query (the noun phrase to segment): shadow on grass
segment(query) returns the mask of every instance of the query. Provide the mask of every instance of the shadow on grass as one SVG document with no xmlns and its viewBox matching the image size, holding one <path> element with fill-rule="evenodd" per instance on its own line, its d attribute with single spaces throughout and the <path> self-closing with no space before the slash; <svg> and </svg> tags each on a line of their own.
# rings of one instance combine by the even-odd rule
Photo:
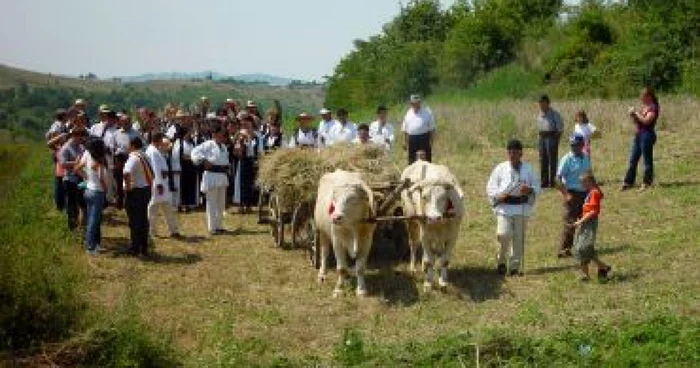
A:
<svg viewBox="0 0 700 368">
<path fill-rule="evenodd" d="M 502 291 L 502 285 L 504 281 L 504 277 L 497 274 L 494 269 L 482 267 L 471 268 L 463 267 L 453 269 L 449 269 L 449 278 L 451 285 L 459 290 L 470 299 L 475 302 L 482 302 L 500 298 Z"/>
<path fill-rule="evenodd" d="M 370 274 L 366 275 L 367 283 L 370 290 L 377 290 L 376 294 L 387 304 L 393 306 L 410 306 L 419 301 L 419 292 L 416 286 L 416 277 L 410 273 L 404 272 L 399 272 L 387 267 L 383 267 L 378 274 Z"/>
<path fill-rule="evenodd" d="M 528 270 L 524 271 L 528 275 L 542 275 L 567 271 L 573 271 L 576 267 L 575 260 L 570 257 L 566 264 L 561 265 L 541 267 Z"/>
<path fill-rule="evenodd" d="M 188 253 L 176 255 L 164 254 L 154 252 L 149 255 L 150 256 L 139 258 L 143 261 L 148 263 L 163 264 L 171 264 L 188 265 L 196 263 L 202 261 L 201 255 L 193 253 Z"/>
<path fill-rule="evenodd" d="M 615 254 L 622 253 L 632 248 L 629 244 L 623 244 L 611 246 L 607 246 L 604 244 L 599 244 L 601 245 L 596 245 L 598 255 L 602 256 L 607 255 L 611 255 Z"/>
<path fill-rule="evenodd" d="M 194 244 L 203 242 L 207 240 L 208 240 L 208 238 L 203 236 L 199 236 L 193 235 L 195 236 L 182 236 L 182 237 L 178 239 L 173 239 L 176 241 L 185 243 L 190 244 Z"/>
<path fill-rule="evenodd" d="M 692 180 L 680 180 L 678 181 L 660 182 L 656 185 L 661 188 L 678 188 L 690 186 L 700 186 L 700 181 L 690 179 Z"/>
</svg>

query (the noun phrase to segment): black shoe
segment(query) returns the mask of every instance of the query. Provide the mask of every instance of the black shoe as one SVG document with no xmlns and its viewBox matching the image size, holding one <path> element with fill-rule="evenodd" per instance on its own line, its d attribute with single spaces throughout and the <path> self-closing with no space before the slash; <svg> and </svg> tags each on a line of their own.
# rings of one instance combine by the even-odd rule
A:
<svg viewBox="0 0 700 368">
<path fill-rule="evenodd" d="M 505 264 L 499 264 L 497 267 L 497 273 L 502 276 L 505 276 L 507 272 L 507 268 Z"/>
<path fill-rule="evenodd" d="M 607 267 L 599 269 L 598 272 L 598 279 L 602 281 L 607 281 L 609 276 L 610 270 L 611 272 L 611 268 L 612 267 L 608 266 Z"/>
<path fill-rule="evenodd" d="M 516 268 L 516 269 L 511 269 L 509 275 L 512 277 L 519 276 L 523 276 L 523 273 L 519 271 L 520 270 Z"/>
</svg>

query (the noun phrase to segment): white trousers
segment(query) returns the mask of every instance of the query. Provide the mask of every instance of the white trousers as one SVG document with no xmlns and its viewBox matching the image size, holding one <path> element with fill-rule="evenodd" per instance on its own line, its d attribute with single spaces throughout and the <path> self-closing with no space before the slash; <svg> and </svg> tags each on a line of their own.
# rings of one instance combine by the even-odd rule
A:
<svg viewBox="0 0 700 368">
<path fill-rule="evenodd" d="M 222 228 L 222 222 L 226 204 L 226 186 L 219 187 L 210 188 L 206 193 L 206 201 L 207 223 L 208 229 L 211 233 Z"/>
<path fill-rule="evenodd" d="M 500 250 L 497 257 L 498 264 L 505 264 L 509 263 L 511 270 L 515 270 L 520 268 L 524 251 L 524 245 L 527 217 L 520 215 L 511 216 L 497 215 L 497 238 L 500 244 Z"/>
<path fill-rule="evenodd" d="M 170 235 L 174 234 L 179 233 L 179 228 L 175 214 L 172 206 L 170 202 L 156 202 L 150 201 L 148 208 L 148 217 L 150 226 L 149 231 L 151 236 L 155 236 L 157 232 L 157 218 L 160 212 L 165 218 L 168 228 Z"/>
</svg>

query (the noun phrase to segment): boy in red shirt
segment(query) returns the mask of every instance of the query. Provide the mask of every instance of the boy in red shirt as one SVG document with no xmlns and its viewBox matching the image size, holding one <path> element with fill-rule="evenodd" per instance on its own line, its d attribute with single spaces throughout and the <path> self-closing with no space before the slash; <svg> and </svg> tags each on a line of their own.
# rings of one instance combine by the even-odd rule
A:
<svg viewBox="0 0 700 368">
<path fill-rule="evenodd" d="M 595 242 L 598 224 L 598 219 L 600 212 L 603 195 L 598 186 L 595 178 L 591 172 L 586 172 L 581 177 L 582 184 L 588 192 L 584 202 L 583 208 L 582 217 L 573 224 L 577 229 L 574 242 L 574 255 L 576 260 L 580 262 L 580 274 L 579 278 L 582 282 L 590 280 L 589 269 L 589 265 L 591 261 L 597 264 L 598 270 L 598 277 L 601 282 L 607 280 L 611 267 L 602 262 L 598 257 L 595 250 Z"/>
</svg>

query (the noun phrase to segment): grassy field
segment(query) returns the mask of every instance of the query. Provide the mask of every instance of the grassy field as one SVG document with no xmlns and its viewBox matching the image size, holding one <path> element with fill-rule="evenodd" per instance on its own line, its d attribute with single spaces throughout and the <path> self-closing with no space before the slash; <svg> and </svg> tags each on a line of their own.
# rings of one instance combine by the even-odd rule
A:
<svg viewBox="0 0 700 368">
<path fill-rule="evenodd" d="M 431 103 L 440 123 L 436 161 L 448 164 L 465 184 L 468 217 L 463 225 L 450 272 L 452 284 L 445 292 L 423 293 L 419 276 L 410 274 L 404 262 L 374 259 L 368 273 L 369 298 L 358 299 L 352 294 L 333 300 L 332 283 L 318 284 L 304 252 L 275 248 L 266 228 L 257 225 L 255 216 L 227 215 L 224 225 L 234 233 L 212 239 L 206 232 L 203 212 L 180 215 L 185 241 L 156 238 L 157 256 L 150 260 L 139 260 L 118 255 L 128 241 L 125 216 L 110 209 L 103 230 L 106 255 L 86 258 L 77 237 L 66 236 L 63 217 L 51 210 L 48 181 L 40 182 L 42 164 L 48 177 L 49 160 L 39 147 L 27 162 L 29 168 L 16 183 L 7 179 L 22 167 L 16 155 L 1 154 L 2 163 L 3 243 L 20 246 L 11 256 L 26 255 L 31 267 L 5 269 L 9 278 L 21 274 L 32 285 L 58 286 L 63 299 L 80 306 L 71 293 L 86 295 L 93 312 L 82 318 L 76 330 L 65 344 L 50 345 L 48 351 L 77 351 L 79 361 L 89 365 L 174 366 L 178 360 L 185 366 L 475 366 L 475 346 L 479 346 L 481 366 L 694 366 L 700 359 L 700 287 L 696 249 L 700 241 L 698 213 L 700 178 L 696 172 L 700 151 L 695 143 L 700 125 L 700 101 L 676 97 L 662 99 L 663 113 L 656 150 L 658 185 L 646 192 L 618 192 L 632 129 L 623 112 L 633 101 L 583 101 L 555 103 L 570 127 L 574 111 L 583 107 L 604 135 L 593 146 L 594 167 L 604 183 L 605 198 L 598 245 L 602 257 L 614 267 L 611 282 L 580 284 L 574 276 L 571 260 L 556 260 L 555 251 L 560 229 L 560 200 L 556 191 L 545 191 L 539 199 L 527 236 L 526 277 L 501 279 L 495 275 L 495 221 L 484 197 L 484 185 L 492 167 L 505 158 L 503 143 L 510 136 L 521 136 L 528 145 L 525 160 L 535 163 L 534 104 L 520 101 Z M 78 290 L 71 292 L 64 280 L 81 279 Z M 33 359 L 14 361 L 50 363 L 43 352 Z M 58 306 L 38 310 L 60 314 Z M 37 273 L 41 264 L 54 265 Z M 21 285 L 15 285 L 14 293 L 22 294 Z M 397 153 L 397 162 L 403 162 L 403 153 Z"/>
<path fill-rule="evenodd" d="M 484 185 L 492 167 L 506 157 L 502 147 L 507 136 L 522 136 L 529 146 L 524 160 L 535 162 L 533 117 L 536 105 L 520 101 L 468 103 L 432 106 L 439 120 L 437 162 L 448 164 L 464 182 L 468 217 L 463 225 L 449 275 L 453 284 L 444 292 L 422 293 L 420 277 L 410 274 L 404 262 L 375 262 L 368 275 L 369 298 L 357 299 L 351 295 L 338 299 L 331 298 L 332 284 L 317 284 L 315 270 L 311 268 L 302 251 L 276 249 L 265 227 L 257 226 L 255 216 L 227 215 L 224 225 L 235 233 L 211 239 L 206 233 L 203 212 L 180 215 L 185 241 L 156 238 L 157 258 L 147 262 L 118 256 L 114 251 L 127 245 L 125 217 L 110 210 L 104 232 L 108 254 L 87 260 L 91 279 L 90 299 L 105 314 L 128 305 L 135 306 L 148 326 L 171 337 L 190 366 L 350 364 L 398 365 L 402 354 L 434 352 L 436 361 L 452 348 L 473 349 L 467 343 L 490 345 L 495 330 L 517 338 L 513 341 L 532 341 L 532 355 L 537 354 L 538 341 L 557 342 L 559 351 L 576 355 L 575 330 L 588 331 L 588 342 L 603 361 L 621 362 L 605 354 L 605 346 L 595 344 L 609 336 L 592 328 L 607 326 L 606 333 L 638 324 L 668 326 L 677 318 L 688 331 L 680 341 L 697 341 L 700 287 L 696 249 L 700 241 L 700 221 L 697 216 L 700 203 L 700 178 L 696 171 L 700 152 L 695 141 L 700 124 L 700 101 L 683 98 L 662 99 L 663 113 L 656 153 L 658 184 L 649 192 L 618 192 L 632 129 L 624 114 L 633 101 L 583 101 L 555 103 L 570 127 L 575 109 L 586 108 L 592 121 L 603 131 L 603 137 L 593 144 L 594 168 L 604 183 L 605 198 L 598 245 L 602 257 L 614 267 L 610 283 L 579 284 L 573 273 L 572 260 L 556 260 L 555 251 L 560 229 L 560 195 L 546 190 L 539 199 L 527 236 L 526 277 L 501 279 L 495 275 L 495 221 L 484 197 Z M 461 366 L 463 357 L 448 354 L 439 364 Z M 700 359 L 696 344 L 679 359 Z M 431 365 L 429 361 L 414 361 L 415 365 Z"/>
</svg>

